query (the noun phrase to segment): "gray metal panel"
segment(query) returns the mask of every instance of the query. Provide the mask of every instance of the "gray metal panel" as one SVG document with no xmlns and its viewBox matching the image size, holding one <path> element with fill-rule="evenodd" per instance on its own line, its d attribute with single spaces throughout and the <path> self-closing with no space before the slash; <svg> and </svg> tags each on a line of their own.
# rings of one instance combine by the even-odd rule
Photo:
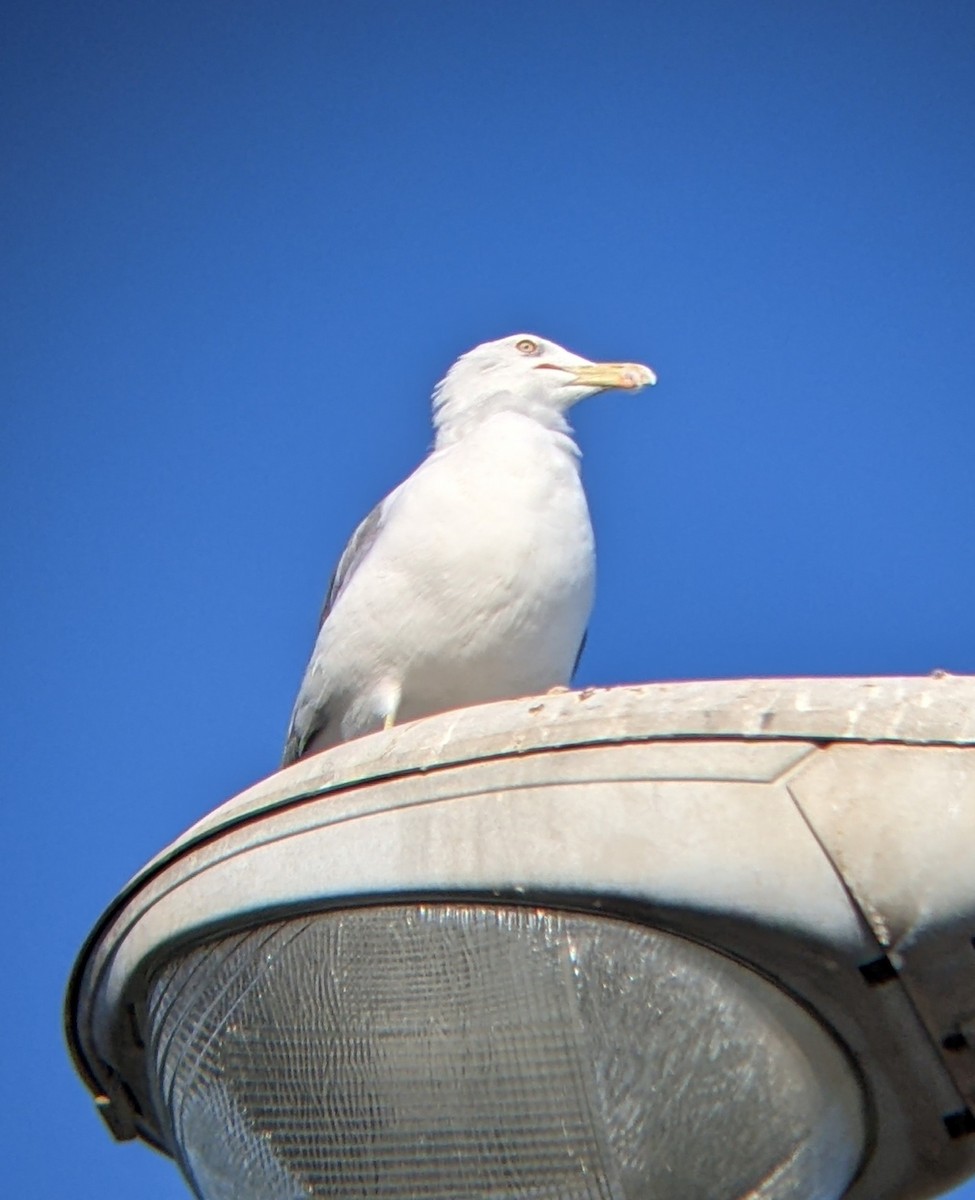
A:
<svg viewBox="0 0 975 1200">
<path fill-rule="evenodd" d="M 975 1106 L 975 1039 L 965 1035 L 965 1046 L 958 1041 L 975 1014 L 975 910 L 975 779 L 972 750 L 947 747 L 935 752 L 916 746 L 843 746 L 806 762 L 790 781 L 790 789 L 870 924 L 876 938 L 898 968 L 901 980 L 935 1044 L 949 1046 L 943 1060 L 970 1108 Z"/>
<path fill-rule="evenodd" d="M 363 779 L 434 770 L 453 763 L 590 744 L 729 736 L 751 740 L 804 739 L 811 741 L 889 741 L 913 744 L 975 745 L 975 678 L 941 673 L 923 678 L 805 679 L 727 680 L 635 685 L 605 689 L 587 689 L 504 702 L 445 713 L 332 748 L 327 754 L 313 756 L 267 778 L 216 809 L 183 836 L 190 839 L 250 812 L 301 794 L 354 786 Z"/>
</svg>

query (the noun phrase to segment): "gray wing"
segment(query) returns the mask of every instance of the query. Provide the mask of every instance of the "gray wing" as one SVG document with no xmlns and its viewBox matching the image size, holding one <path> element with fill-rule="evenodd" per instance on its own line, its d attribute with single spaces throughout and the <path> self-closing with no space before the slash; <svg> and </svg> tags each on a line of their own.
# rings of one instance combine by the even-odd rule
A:
<svg viewBox="0 0 975 1200">
<path fill-rule="evenodd" d="M 329 724 L 328 695 L 315 693 L 313 671 L 315 651 L 303 679 L 290 721 L 281 766 L 286 766 L 300 758 L 310 743 Z M 395 490 L 376 506 L 357 527 L 341 555 L 328 587 L 318 626 L 320 631 L 341 594 L 365 559 L 381 533 L 386 507 Z"/>
<path fill-rule="evenodd" d="M 576 675 L 586 644 L 588 636 L 588 629 L 586 629 L 583 634 L 576 656 L 572 670 L 570 680 Z"/>
<path fill-rule="evenodd" d="M 319 621 L 319 630 L 323 625 L 337 600 L 375 543 L 382 529 L 384 513 L 388 503 L 394 493 L 390 494 L 374 507 L 358 526 L 343 551 L 329 584 Z"/>
</svg>

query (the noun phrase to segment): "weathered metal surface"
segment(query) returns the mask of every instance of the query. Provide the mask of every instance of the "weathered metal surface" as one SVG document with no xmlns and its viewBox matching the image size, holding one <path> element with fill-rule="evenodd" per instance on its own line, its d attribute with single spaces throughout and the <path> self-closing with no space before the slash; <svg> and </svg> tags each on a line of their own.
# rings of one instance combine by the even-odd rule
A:
<svg viewBox="0 0 975 1200">
<path fill-rule="evenodd" d="M 69 1034 L 76 1058 L 118 1136 L 139 1134 L 165 1147 L 165 1134 L 152 1107 L 138 1028 L 149 969 L 168 949 L 276 914 L 370 902 L 378 897 L 476 895 L 620 913 L 700 941 L 754 966 L 818 1013 L 858 1062 L 875 1123 L 874 1150 L 850 1198 L 931 1196 L 975 1170 L 975 948 L 975 679 L 941 676 L 922 679 L 765 680 L 653 685 L 547 696 L 449 713 L 335 748 L 270 777 L 210 814 L 147 866 L 101 921 L 79 961 L 69 1001 Z"/>
</svg>

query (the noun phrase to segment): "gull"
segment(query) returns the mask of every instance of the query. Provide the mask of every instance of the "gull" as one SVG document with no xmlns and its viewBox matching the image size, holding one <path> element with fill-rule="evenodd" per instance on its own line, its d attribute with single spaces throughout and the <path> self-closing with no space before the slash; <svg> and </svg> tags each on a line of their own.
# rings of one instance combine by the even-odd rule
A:
<svg viewBox="0 0 975 1200">
<path fill-rule="evenodd" d="M 329 586 L 314 647 L 293 710 L 283 756 L 283 765 L 357 737 L 439 712 L 567 687 L 580 656 L 594 597 L 595 560 L 593 532 L 580 474 L 580 453 L 565 414 L 578 402 L 606 389 L 636 390 L 657 380 L 651 368 L 635 363 L 595 363 L 533 334 L 517 334 L 478 345 L 455 362 L 433 392 L 434 446 L 426 460 L 363 519 L 343 552 Z"/>
</svg>

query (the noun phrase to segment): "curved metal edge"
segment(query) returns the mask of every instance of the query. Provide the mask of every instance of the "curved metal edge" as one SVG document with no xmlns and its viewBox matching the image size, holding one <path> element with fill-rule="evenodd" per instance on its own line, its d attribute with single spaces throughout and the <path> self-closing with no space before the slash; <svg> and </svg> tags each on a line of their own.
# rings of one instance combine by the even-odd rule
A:
<svg viewBox="0 0 975 1200">
<path fill-rule="evenodd" d="M 975 745 L 975 678 L 938 671 L 927 677 L 874 677 L 723 680 L 631 685 L 525 698 L 445 713 L 335 747 L 277 772 L 217 808 L 185 832 L 138 872 L 101 916 L 78 954 L 68 985 L 65 1007 L 65 1035 L 75 1067 L 91 1086 L 94 1082 L 77 1052 L 77 1038 L 72 1016 L 87 955 L 128 898 L 169 862 L 260 813 L 358 787 L 365 779 L 374 782 L 434 771 L 466 762 L 521 756 L 561 748 L 683 738 L 871 742 L 888 741 L 906 744 Z"/>
<path fill-rule="evenodd" d="M 629 685 L 556 693 L 451 711 L 348 742 L 280 770 L 221 805 L 189 829 L 170 849 L 237 820 L 248 811 L 357 786 L 361 781 L 428 772 L 474 760 L 520 757 L 559 748 L 677 739 L 796 740 L 822 745 L 838 741 L 922 745 L 975 745 L 975 676 L 954 676 L 939 672 L 927 677 L 806 678 L 702 681 Z"/>
</svg>

